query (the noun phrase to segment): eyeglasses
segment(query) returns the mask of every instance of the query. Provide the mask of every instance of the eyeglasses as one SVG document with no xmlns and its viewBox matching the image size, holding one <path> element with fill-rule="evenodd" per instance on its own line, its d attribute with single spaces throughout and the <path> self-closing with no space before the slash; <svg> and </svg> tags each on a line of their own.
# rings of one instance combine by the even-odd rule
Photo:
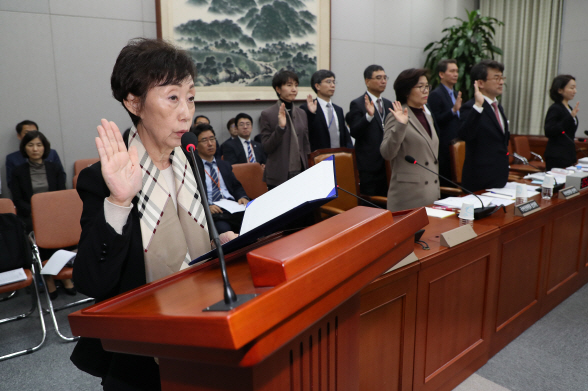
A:
<svg viewBox="0 0 588 391">
<path fill-rule="evenodd" d="M 239 121 L 238 126 L 245 127 L 250 127 L 252 125 L 251 122 L 247 121 L 248 122 L 240 122 Z"/>
<path fill-rule="evenodd" d="M 374 79 L 378 81 L 382 81 L 383 80 L 388 81 L 390 77 L 386 76 L 378 75 L 380 76 L 377 76 L 369 79 Z"/>
<path fill-rule="evenodd" d="M 336 85 L 336 81 L 333 79 L 326 79 L 322 81 L 325 83 L 331 85 Z"/>
<path fill-rule="evenodd" d="M 492 80 L 498 83 L 501 81 L 505 82 L 507 77 L 496 75 L 492 78 L 486 80 L 488 81 Z"/>
<path fill-rule="evenodd" d="M 421 92 L 425 93 L 429 91 L 431 87 L 431 86 L 427 84 L 428 85 L 416 86 L 412 88 L 416 88 L 420 89 Z"/>
<path fill-rule="evenodd" d="M 209 138 L 205 138 L 198 141 L 199 143 L 204 144 L 211 143 L 215 143 L 216 139 L 215 137 L 211 137 Z"/>
</svg>

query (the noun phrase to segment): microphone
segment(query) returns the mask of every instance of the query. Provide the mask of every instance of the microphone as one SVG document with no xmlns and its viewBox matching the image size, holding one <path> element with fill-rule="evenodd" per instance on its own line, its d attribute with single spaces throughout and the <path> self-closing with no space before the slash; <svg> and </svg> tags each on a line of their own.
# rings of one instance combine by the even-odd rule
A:
<svg viewBox="0 0 588 391">
<path fill-rule="evenodd" d="M 196 179 L 209 230 L 210 236 L 215 245 L 220 264 L 223 281 L 224 296 L 223 300 L 203 310 L 206 311 L 227 311 L 232 309 L 256 296 L 257 295 L 236 295 L 230 284 L 227 273 L 225 260 L 218 233 L 213 220 L 203 183 L 198 168 L 194 152 L 198 143 L 198 137 L 192 132 L 183 133 L 181 140 L 182 146 L 191 156 L 193 164 L 193 172 Z"/>
<path fill-rule="evenodd" d="M 520 160 L 524 165 L 528 165 L 532 167 L 537 169 L 537 170 L 541 171 L 541 169 L 529 163 L 529 162 L 526 158 L 519 154 L 515 152 L 514 151 L 513 155 L 516 159 Z M 537 156 L 539 156 L 538 154 Z"/>
<path fill-rule="evenodd" d="M 384 209 L 386 209 L 371 202 L 348 191 L 342 188 L 338 185 L 337 184 L 337 188 L 358 199 L 377 208 Z"/>
<path fill-rule="evenodd" d="M 468 190 L 452 181 L 420 164 L 416 160 L 416 159 L 409 155 L 405 155 L 405 160 L 409 163 L 417 165 L 445 180 L 461 189 L 467 193 L 472 195 L 476 197 L 480 202 L 482 206 L 481 208 L 474 208 L 474 219 L 477 220 L 482 219 L 489 216 L 498 210 L 501 206 L 490 207 L 492 206 L 484 207 L 482 200 L 475 194 L 472 191 Z"/>
</svg>

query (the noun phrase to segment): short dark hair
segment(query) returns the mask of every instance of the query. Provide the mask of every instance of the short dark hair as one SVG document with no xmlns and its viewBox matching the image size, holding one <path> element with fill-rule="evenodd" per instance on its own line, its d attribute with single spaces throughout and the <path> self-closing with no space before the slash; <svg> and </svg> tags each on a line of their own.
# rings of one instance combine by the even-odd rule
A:
<svg viewBox="0 0 588 391">
<path fill-rule="evenodd" d="M 472 84 L 477 80 L 481 80 L 486 81 L 488 74 L 488 68 L 496 69 L 503 73 L 505 65 L 495 60 L 485 59 L 473 66 L 470 72 L 470 76 Z"/>
<path fill-rule="evenodd" d="M 572 80 L 576 80 L 574 76 L 567 74 L 565 75 L 559 75 L 555 77 L 552 83 L 549 93 L 550 97 L 554 102 L 561 103 L 563 100 L 563 96 L 559 93 L 559 89 L 564 89 L 567 84 Z"/>
<path fill-rule="evenodd" d="M 317 71 L 312 75 L 311 80 L 311 87 L 316 94 L 317 92 L 317 88 L 316 90 L 315 84 L 319 84 L 324 80 L 331 77 L 335 78 L 335 74 L 331 71 L 322 69 Z"/>
<path fill-rule="evenodd" d="M 113 96 L 117 101 L 121 102 L 129 114 L 135 127 L 140 122 L 140 118 L 132 113 L 124 106 L 124 102 L 130 93 L 139 98 L 141 107 L 143 106 L 148 92 L 152 87 L 174 84 L 179 84 L 188 77 L 195 78 L 196 72 L 193 61 L 186 52 L 160 39 L 135 38 L 129 41 L 127 45 L 120 52 L 113 69 L 111 77 L 111 87 Z"/>
<path fill-rule="evenodd" d="M 203 115 L 197 115 L 194 119 L 193 123 L 196 124 L 197 120 L 200 118 L 205 118 L 210 124 L 210 120 L 207 116 Z"/>
<path fill-rule="evenodd" d="M 26 151 L 26 145 L 31 141 L 37 138 L 39 138 L 42 143 L 44 148 L 44 152 L 41 159 L 45 160 L 49 156 L 50 150 L 50 143 L 46 137 L 39 131 L 28 131 L 23 137 L 20 143 L 19 149 L 22 156 L 28 159 L 28 155 Z"/>
<path fill-rule="evenodd" d="M 197 138 L 198 138 L 200 134 L 206 131 L 210 131 L 216 136 L 215 132 L 213 128 L 210 124 L 200 124 L 196 126 L 193 126 L 190 130 L 191 132 L 195 134 Z"/>
<path fill-rule="evenodd" d="M 418 84 L 420 77 L 428 75 L 428 70 L 423 68 L 411 68 L 403 71 L 399 74 L 394 83 L 393 87 L 396 94 L 396 98 L 399 102 L 403 104 L 407 103 L 407 98 L 410 94 L 413 87 L 414 87 Z"/>
<path fill-rule="evenodd" d="M 374 72 L 379 71 L 384 71 L 384 69 L 383 67 L 379 65 L 374 64 L 369 66 L 364 70 L 364 79 L 371 79 L 373 75 Z"/>
<path fill-rule="evenodd" d="M 227 130 L 230 130 L 231 125 L 236 124 L 236 118 L 231 118 L 227 123 L 226 128 L 227 126 Z"/>
<path fill-rule="evenodd" d="M 281 87 L 286 84 L 291 80 L 297 83 L 299 83 L 298 75 L 294 72 L 289 70 L 279 70 L 274 76 L 272 80 L 272 86 L 278 96 L 280 96 L 276 89 L 277 87 Z"/>
<path fill-rule="evenodd" d="M 33 121 L 29 120 L 24 120 L 16 125 L 16 129 L 17 135 L 20 135 L 24 126 L 27 125 L 34 125 L 37 129 L 38 130 L 39 128 L 37 124 Z"/>
<path fill-rule="evenodd" d="M 251 116 L 245 113 L 239 113 L 235 118 L 235 124 L 237 125 L 240 119 L 245 118 L 245 119 L 249 119 L 251 122 L 252 125 L 253 123 L 253 121 Z"/>
<path fill-rule="evenodd" d="M 448 64 L 453 64 L 457 65 L 457 61 L 454 59 L 442 59 L 437 65 L 437 72 L 439 73 L 443 72 L 443 73 L 447 71 L 447 68 Z"/>
</svg>

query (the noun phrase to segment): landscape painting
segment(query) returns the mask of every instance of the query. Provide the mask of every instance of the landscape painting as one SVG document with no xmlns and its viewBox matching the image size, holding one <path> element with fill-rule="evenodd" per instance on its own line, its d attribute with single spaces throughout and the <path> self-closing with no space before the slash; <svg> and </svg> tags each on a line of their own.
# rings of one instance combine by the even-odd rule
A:
<svg viewBox="0 0 588 391">
<path fill-rule="evenodd" d="M 300 84 L 298 97 L 302 99 L 310 92 L 310 77 L 317 69 L 330 69 L 330 0 L 157 0 L 157 20 L 158 36 L 163 38 L 188 51 L 195 63 L 198 75 L 196 80 L 198 101 L 231 101 L 276 100 L 276 95 L 271 86 L 273 74 L 282 69 L 294 70 L 298 75 Z"/>
</svg>

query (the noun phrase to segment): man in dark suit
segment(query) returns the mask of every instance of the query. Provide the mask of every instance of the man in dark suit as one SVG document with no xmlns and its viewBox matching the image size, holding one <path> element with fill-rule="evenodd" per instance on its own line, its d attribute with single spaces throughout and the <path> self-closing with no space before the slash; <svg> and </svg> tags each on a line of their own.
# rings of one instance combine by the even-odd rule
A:
<svg viewBox="0 0 588 391">
<path fill-rule="evenodd" d="M 223 159 L 230 164 L 247 163 L 258 163 L 265 167 L 266 157 L 261 144 L 250 139 L 253 121 L 251 116 L 245 113 L 240 113 L 234 118 L 237 125 L 237 137 L 227 140 L 222 146 L 222 151 Z"/>
<path fill-rule="evenodd" d="M 217 230 L 219 234 L 224 232 L 231 231 L 238 233 L 241 228 L 244 212 L 230 213 L 213 203 L 222 199 L 232 200 L 240 204 L 246 205 L 249 201 L 245 191 L 242 186 L 233 173 L 231 165 L 223 160 L 215 159 L 216 145 L 215 133 L 212 127 L 207 124 L 201 124 L 195 127 L 195 133 L 198 138 L 197 152 L 201 159 L 195 159 L 204 185 L 213 219 Z"/>
<path fill-rule="evenodd" d="M 338 148 L 340 147 L 353 148 L 353 144 L 344 118 L 343 111 L 341 107 L 332 103 L 331 99 L 335 92 L 336 83 L 334 73 L 328 70 L 319 70 L 311 76 L 311 86 L 317 95 L 317 99 L 313 100 L 311 95 L 308 95 L 307 102 L 299 106 L 307 113 L 309 138 L 311 151 L 327 148 Z"/>
<path fill-rule="evenodd" d="M 462 105 L 459 133 L 459 137 L 466 142 L 466 155 L 463 168 L 462 183 L 465 188 L 472 191 L 476 191 L 489 188 L 502 188 L 507 184 L 509 170 L 508 157 L 509 127 L 508 122 L 502 107 L 495 98 L 503 93 L 504 79 L 503 75 L 504 65 L 494 60 L 483 60 L 472 68 L 470 75 L 474 85 L 474 98 Z"/>
<path fill-rule="evenodd" d="M 458 80 L 459 73 L 456 60 L 452 59 L 444 59 L 439 62 L 437 66 L 438 74 L 440 78 L 440 85 L 434 90 L 430 94 L 428 98 L 428 105 L 435 120 L 439 139 L 439 152 L 438 156 L 439 164 L 439 173 L 443 176 L 451 178 L 450 146 L 452 141 L 458 137 L 460 109 L 462 103 L 461 92 L 455 92 L 454 87 Z M 441 186 L 452 186 L 442 178 L 441 179 Z"/>
<path fill-rule="evenodd" d="M 351 135 L 355 140 L 355 148 L 360 180 L 360 189 L 362 194 L 383 196 L 387 196 L 388 186 L 384 159 L 379 152 L 383 137 L 383 125 L 386 115 L 392 107 L 392 102 L 380 96 L 386 89 L 388 78 L 384 70 L 380 65 L 369 65 L 364 72 L 364 76 L 367 92 L 350 103 L 350 109 L 346 116 L 346 120 L 349 125 Z"/>
</svg>

